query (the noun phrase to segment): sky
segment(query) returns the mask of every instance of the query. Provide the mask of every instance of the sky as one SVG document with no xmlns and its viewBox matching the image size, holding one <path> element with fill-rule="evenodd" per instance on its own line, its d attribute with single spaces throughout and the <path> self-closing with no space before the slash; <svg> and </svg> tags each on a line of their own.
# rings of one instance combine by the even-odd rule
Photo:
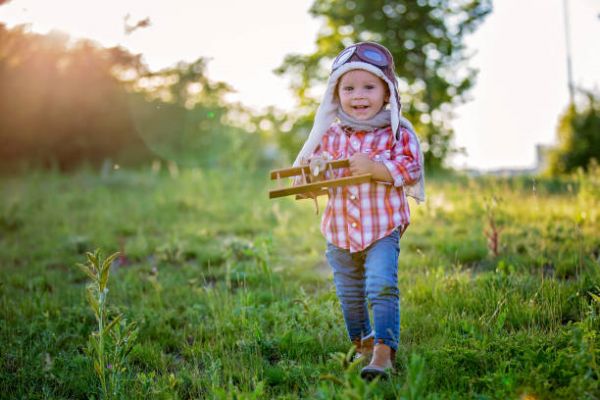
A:
<svg viewBox="0 0 600 400">
<path fill-rule="evenodd" d="M 87 36 L 105 46 L 121 45 L 136 53 L 142 53 L 147 64 L 154 70 L 174 65 L 179 61 L 192 61 L 200 57 L 208 57 L 208 78 L 226 82 L 237 91 L 229 99 L 259 110 L 271 104 L 287 111 L 293 109 L 295 101 L 288 87 L 288 78 L 275 76 L 272 70 L 280 65 L 287 54 L 294 53 L 308 54 L 315 49 L 314 43 L 321 21 L 312 18 L 307 11 L 314 0 L 222 0 L 218 1 L 196 0 L 105 0 L 101 2 L 86 0 L 13 0 L 0 8 L 0 21 L 11 27 L 26 22 L 34 32 L 46 33 L 54 29 L 63 31 L 76 38 Z M 477 82 L 467 103 L 456 108 L 452 125 L 455 130 L 455 145 L 465 149 L 466 154 L 450 160 L 453 166 L 486 170 L 500 168 L 526 168 L 535 166 L 535 145 L 555 143 L 557 122 L 568 103 L 565 31 L 563 0 L 495 0 L 493 11 L 475 33 L 465 38 L 469 51 L 473 53 L 469 66 L 479 69 Z M 567 0 L 570 17 L 573 78 L 575 85 L 600 91 L 600 0 Z M 124 15 L 130 15 L 130 22 L 150 17 L 151 27 L 124 34 Z"/>
</svg>

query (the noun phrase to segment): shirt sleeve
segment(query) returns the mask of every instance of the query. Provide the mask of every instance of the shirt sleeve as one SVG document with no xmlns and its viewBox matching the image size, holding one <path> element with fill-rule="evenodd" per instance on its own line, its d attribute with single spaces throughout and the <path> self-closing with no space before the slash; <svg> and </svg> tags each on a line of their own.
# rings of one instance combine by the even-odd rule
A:
<svg viewBox="0 0 600 400">
<path fill-rule="evenodd" d="M 389 171 L 393 179 L 393 184 L 398 187 L 415 183 L 420 179 L 422 171 L 422 161 L 420 152 L 418 138 L 406 128 L 400 127 L 400 138 L 396 141 L 391 150 L 390 159 L 383 162 L 383 163 Z"/>
</svg>

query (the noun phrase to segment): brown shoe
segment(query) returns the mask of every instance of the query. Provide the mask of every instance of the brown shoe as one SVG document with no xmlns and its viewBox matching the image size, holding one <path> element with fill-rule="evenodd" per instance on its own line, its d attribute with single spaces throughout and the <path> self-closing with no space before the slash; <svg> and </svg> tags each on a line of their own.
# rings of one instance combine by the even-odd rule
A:
<svg viewBox="0 0 600 400">
<path fill-rule="evenodd" d="M 370 364 L 361 370 L 361 377 L 366 380 L 370 381 L 378 377 L 382 379 L 388 379 L 390 374 L 394 370 L 395 350 L 388 346 L 382 343 L 379 343 L 374 346 L 373 355 Z"/>
<path fill-rule="evenodd" d="M 352 341 L 352 343 L 356 350 L 352 360 L 355 360 L 363 359 L 367 360 L 371 358 L 373 351 L 374 341 L 374 337 L 370 335 L 368 337 L 361 339 L 356 339 Z"/>
</svg>

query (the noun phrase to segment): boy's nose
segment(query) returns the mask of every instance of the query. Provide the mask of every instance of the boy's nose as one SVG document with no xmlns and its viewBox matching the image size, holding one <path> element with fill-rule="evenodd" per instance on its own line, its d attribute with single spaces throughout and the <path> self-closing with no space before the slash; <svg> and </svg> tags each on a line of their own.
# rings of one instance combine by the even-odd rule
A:
<svg viewBox="0 0 600 400">
<path fill-rule="evenodd" d="M 358 90 L 353 93 L 355 99 L 359 99 L 364 98 L 364 92 L 360 90 Z"/>
</svg>

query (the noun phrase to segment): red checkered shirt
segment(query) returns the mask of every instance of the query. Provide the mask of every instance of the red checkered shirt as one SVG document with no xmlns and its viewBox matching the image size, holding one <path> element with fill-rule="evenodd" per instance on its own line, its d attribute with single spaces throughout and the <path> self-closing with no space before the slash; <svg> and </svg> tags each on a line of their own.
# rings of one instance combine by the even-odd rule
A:
<svg viewBox="0 0 600 400">
<path fill-rule="evenodd" d="M 355 252 L 363 250 L 377 240 L 390 234 L 394 229 L 399 228 L 402 234 L 410 222 L 410 210 L 403 188 L 404 184 L 412 184 L 420 178 L 422 169 L 418 141 L 404 128 L 400 128 L 399 139 L 395 141 L 393 132 L 390 126 L 369 131 L 355 131 L 337 123 L 332 125 L 324 135 L 322 140 L 313 155 L 323 155 L 332 160 L 348 158 L 358 152 L 367 154 L 370 159 L 384 164 L 393 178 L 393 182 L 372 181 L 358 185 L 329 188 L 329 200 L 322 217 L 321 230 L 327 241 L 338 247 Z M 348 168 L 333 170 L 334 177 L 339 178 L 352 175 Z M 327 171 L 326 179 L 332 179 L 331 171 Z"/>
</svg>

